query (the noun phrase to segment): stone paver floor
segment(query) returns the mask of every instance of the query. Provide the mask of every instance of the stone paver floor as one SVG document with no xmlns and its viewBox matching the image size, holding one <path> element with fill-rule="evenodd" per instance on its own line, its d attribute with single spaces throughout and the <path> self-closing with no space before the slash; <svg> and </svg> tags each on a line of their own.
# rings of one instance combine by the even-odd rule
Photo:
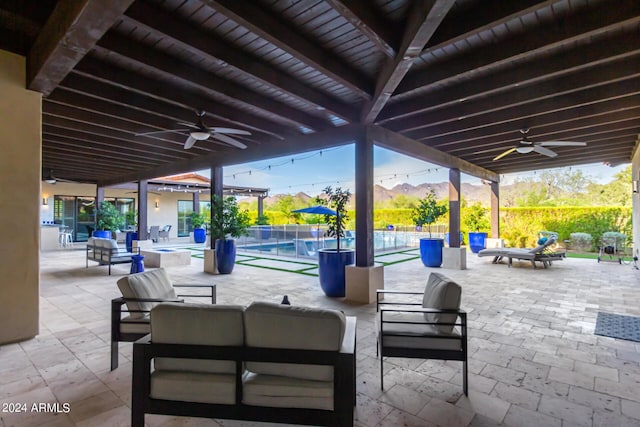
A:
<svg viewBox="0 0 640 427">
<path fill-rule="evenodd" d="M 462 395 L 460 362 L 390 358 L 385 363 L 385 392 L 380 390 L 374 331 L 375 305 L 357 305 L 323 296 L 315 277 L 237 264 L 232 275 L 212 276 L 203 273 L 202 260 L 194 257 L 190 266 L 175 266 L 167 269 L 174 282 L 215 282 L 218 286 L 218 303 L 245 304 L 258 300 L 279 302 L 286 293 L 293 304 L 338 308 L 358 317 L 357 391 L 356 426 L 365 426 L 608 426 L 640 426 L 640 343 L 593 335 L 597 311 L 640 316 L 640 272 L 629 266 L 570 258 L 553 264 L 552 268 L 533 270 L 528 264 L 515 262 L 513 269 L 468 254 L 468 270 L 437 270 L 459 282 L 463 288 L 462 306 L 469 314 L 470 397 Z M 106 268 L 93 264 L 86 270 L 83 250 L 58 250 L 41 255 L 40 333 L 35 339 L 0 347 L 0 426 L 129 426 L 131 385 L 131 344 L 122 343 L 119 369 L 109 372 L 109 301 L 119 295 L 115 281 L 129 271 L 127 265 L 115 265 L 109 277 Z M 430 269 L 423 267 L 418 259 L 385 266 L 385 288 L 423 291 Z M 159 416 L 147 416 L 148 426 L 233 426 L 261 424 Z M 59 403 L 40 412 L 32 410 L 32 403 Z"/>
</svg>

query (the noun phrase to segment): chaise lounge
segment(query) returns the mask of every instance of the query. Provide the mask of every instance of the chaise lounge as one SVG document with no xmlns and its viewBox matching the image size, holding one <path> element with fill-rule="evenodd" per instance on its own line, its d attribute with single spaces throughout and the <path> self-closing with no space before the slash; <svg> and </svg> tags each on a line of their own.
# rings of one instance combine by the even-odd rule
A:
<svg viewBox="0 0 640 427">
<path fill-rule="evenodd" d="M 549 248 L 556 243 L 557 237 L 549 237 L 546 241 L 534 248 L 494 248 L 484 249 L 478 252 L 478 257 L 485 257 L 489 256 L 494 257 L 491 263 L 497 264 L 504 258 L 508 258 L 508 267 L 512 267 L 512 259 L 525 260 L 530 261 L 534 269 L 537 268 L 536 262 L 541 262 L 544 268 L 548 268 L 553 261 L 565 259 L 566 254 L 561 252 L 549 252 Z"/>
</svg>

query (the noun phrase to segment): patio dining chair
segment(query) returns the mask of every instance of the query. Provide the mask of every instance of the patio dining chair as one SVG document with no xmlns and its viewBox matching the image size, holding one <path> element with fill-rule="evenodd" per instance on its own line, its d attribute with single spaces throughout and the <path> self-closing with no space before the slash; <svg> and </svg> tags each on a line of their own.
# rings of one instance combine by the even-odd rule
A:
<svg viewBox="0 0 640 427">
<path fill-rule="evenodd" d="M 163 238 L 164 240 L 169 241 L 169 234 L 172 227 L 171 225 L 165 225 L 160 231 L 159 229 L 158 236 L 159 238 Z"/>
<path fill-rule="evenodd" d="M 388 290 L 378 290 L 376 306 L 378 331 L 377 336 L 377 354 L 380 358 L 381 389 L 384 389 L 384 357 L 391 357 L 454 360 L 463 362 L 462 373 L 463 393 L 468 396 L 467 349 L 467 320 L 466 311 L 460 310 L 461 294 L 461 287 L 445 276 L 438 273 L 431 273 L 424 292 L 411 292 Z M 419 296 L 423 296 L 421 302 Z"/>
<path fill-rule="evenodd" d="M 123 297 L 112 299 L 111 304 L 111 370 L 117 369 L 119 363 L 118 350 L 119 342 L 133 342 L 150 333 L 150 311 L 156 305 L 162 302 L 184 302 L 184 298 L 204 298 L 212 304 L 216 304 L 216 284 L 172 284 L 164 268 L 160 268 L 126 276 L 118 280 L 117 285 Z M 198 288 L 206 288 L 206 293 L 198 293 L 180 294 L 176 293 L 176 288 L 190 288 L 192 293 Z"/>
<path fill-rule="evenodd" d="M 153 241 L 154 242 L 158 242 L 159 238 L 159 233 L 160 227 L 158 226 L 151 226 L 149 232 L 149 234 L 147 238 Z"/>
</svg>

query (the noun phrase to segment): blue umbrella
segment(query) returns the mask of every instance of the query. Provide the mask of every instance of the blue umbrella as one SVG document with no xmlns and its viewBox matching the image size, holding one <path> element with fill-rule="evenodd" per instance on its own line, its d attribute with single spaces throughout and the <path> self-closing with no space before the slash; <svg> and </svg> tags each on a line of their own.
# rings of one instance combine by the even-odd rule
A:
<svg viewBox="0 0 640 427">
<path fill-rule="evenodd" d="M 336 211 L 333 210 L 325 206 L 321 205 L 316 205 L 318 206 L 313 206 L 296 210 L 294 210 L 291 212 L 302 213 L 318 214 L 333 215 L 337 215 Z"/>
</svg>

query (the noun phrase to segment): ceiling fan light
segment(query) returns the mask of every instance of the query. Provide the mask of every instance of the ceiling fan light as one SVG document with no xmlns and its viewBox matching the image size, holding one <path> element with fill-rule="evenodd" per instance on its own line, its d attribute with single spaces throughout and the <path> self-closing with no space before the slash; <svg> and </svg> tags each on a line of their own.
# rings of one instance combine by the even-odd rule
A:
<svg viewBox="0 0 640 427">
<path fill-rule="evenodd" d="M 55 184 L 56 182 L 56 180 L 52 178 L 48 179 L 46 179 L 45 182 L 51 184 Z"/>
<path fill-rule="evenodd" d="M 190 131 L 190 135 L 193 139 L 200 140 L 205 140 L 209 138 L 210 134 L 209 132 L 201 131 L 192 131 L 191 133 Z"/>
<path fill-rule="evenodd" d="M 532 146 L 528 147 L 524 146 L 519 146 L 521 147 L 517 147 L 516 150 L 518 153 L 525 154 L 532 152 L 534 147 Z"/>
</svg>

